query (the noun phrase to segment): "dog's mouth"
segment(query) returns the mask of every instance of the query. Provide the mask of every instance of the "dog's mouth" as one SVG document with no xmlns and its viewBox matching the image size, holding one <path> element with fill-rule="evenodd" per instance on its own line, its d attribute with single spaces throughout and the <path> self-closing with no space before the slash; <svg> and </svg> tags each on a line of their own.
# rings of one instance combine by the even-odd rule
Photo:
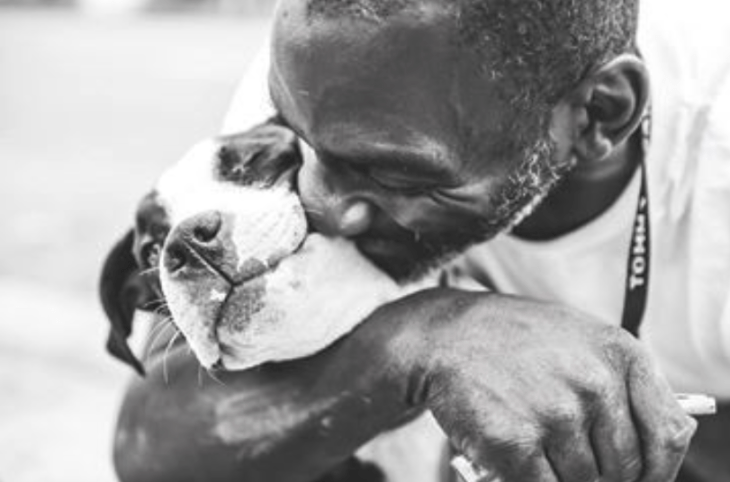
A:
<svg viewBox="0 0 730 482">
<path fill-rule="evenodd" d="M 232 241 L 235 229 L 228 232 L 221 228 L 214 239 L 204 233 L 180 234 L 173 231 L 162 249 L 160 279 L 167 303 L 174 320 L 205 367 L 217 366 L 224 369 L 234 365 L 240 351 L 247 349 L 246 344 L 250 334 L 255 334 L 257 325 L 275 316 L 270 309 L 265 314 L 268 278 L 278 271 L 283 260 L 299 253 L 304 244 L 305 236 L 297 234 L 304 230 L 290 229 L 287 243 L 279 243 L 277 249 L 257 250 Z M 241 256 L 242 251 L 251 255 L 246 257 Z M 260 242 L 265 246 L 275 244 Z"/>
<path fill-rule="evenodd" d="M 283 278 L 290 278 L 290 273 L 278 273 L 279 264 L 269 267 L 255 276 L 234 284 L 216 272 L 215 279 L 201 283 L 201 291 L 207 291 L 207 296 L 201 293 L 201 298 L 207 298 L 208 302 L 193 302 L 198 306 L 207 304 L 208 308 L 203 314 L 188 322 L 181 320 L 177 323 L 185 334 L 184 324 L 194 324 L 206 331 L 202 341 L 213 356 L 198 358 L 204 366 L 210 369 L 224 371 L 245 369 L 258 364 L 269 356 L 270 346 L 259 338 L 270 329 L 275 329 L 286 316 L 281 307 L 271 302 L 271 290 L 278 294 L 282 286 L 271 286 L 273 277 L 275 285 Z M 188 340 L 195 349 L 195 335 L 193 329 Z M 291 280 L 292 289 L 297 289 L 297 280 Z"/>
</svg>

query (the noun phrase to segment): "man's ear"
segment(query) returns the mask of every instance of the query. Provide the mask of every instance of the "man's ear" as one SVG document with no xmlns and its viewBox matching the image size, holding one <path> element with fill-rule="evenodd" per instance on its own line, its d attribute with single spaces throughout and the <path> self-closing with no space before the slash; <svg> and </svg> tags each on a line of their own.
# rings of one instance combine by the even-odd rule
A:
<svg viewBox="0 0 730 482">
<path fill-rule="evenodd" d="M 132 325 L 135 309 L 139 306 L 141 301 L 149 296 L 145 282 L 139 275 L 139 267 L 133 254 L 134 232 L 131 228 L 120 241 L 116 243 L 108 255 L 103 266 L 100 281 L 99 292 L 103 308 L 111 324 L 111 328 L 107 341 L 106 348 L 115 357 L 133 367 L 138 374 L 144 375 L 145 371 L 141 362 L 134 354 L 126 341 L 132 333 Z"/>
<path fill-rule="evenodd" d="M 633 54 L 623 54 L 602 65 L 582 81 L 569 97 L 574 109 L 578 111 L 574 144 L 573 148 L 579 162 L 593 162 L 605 159 L 637 129 L 643 117 L 649 98 L 649 82 L 647 70 L 642 60 Z"/>
</svg>

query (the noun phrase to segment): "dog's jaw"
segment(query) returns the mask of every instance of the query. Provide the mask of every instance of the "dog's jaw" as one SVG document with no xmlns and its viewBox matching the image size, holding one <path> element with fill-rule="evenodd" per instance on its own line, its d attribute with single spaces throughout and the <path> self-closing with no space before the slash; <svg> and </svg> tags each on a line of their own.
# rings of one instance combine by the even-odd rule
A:
<svg viewBox="0 0 730 482">
<path fill-rule="evenodd" d="M 219 341 L 223 347 L 222 360 L 224 367 L 231 370 L 242 370 L 271 361 L 283 361 L 309 356 L 327 347 L 352 330 L 379 306 L 415 290 L 414 285 L 400 286 L 361 255 L 352 243 L 340 238 L 330 238 L 310 233 L 301 249 L 283 261 L 277 269 L 264 275 L 255 289 L 263 289 L 264 293 L 254 310 L 250 309 L 246 285 L 233 292 L 222 312 L 218 329 Z"/>
<path fill-rule="evenodd" d="M 220 350 L 216 334 L 216 322 L 231 286 L 229 282 L 221 277 L 217 273 L 211 272 L 205 279 L 201 278 L 192 283 L 179 282 L 172 279 L 161 269 L 161 282 L 168 308 L 177 327 L 185 337 L 190 347 L 202 366 L 210 368 L 220 360 Z"/>
<path fill-rule="evenodd" d="M 339 238 L 327 238 L 317 234 L 310 234 L 302 248 L 265 273 L 240 285 L 234 286 L 213 270 L 193 280 L 176 280 L 164 269 L 161 274 L 162 285 L 173 318 L 200 362 L 206 369 L 215 366 L 231 370 L 244 370 L 267 362 L 290 360 L 311 355 L 327 347 L 352 330 L 379 306 L 416 290 L 416 285 L 400 286 L 364 258 L 351 243 Z"/>
</svg>

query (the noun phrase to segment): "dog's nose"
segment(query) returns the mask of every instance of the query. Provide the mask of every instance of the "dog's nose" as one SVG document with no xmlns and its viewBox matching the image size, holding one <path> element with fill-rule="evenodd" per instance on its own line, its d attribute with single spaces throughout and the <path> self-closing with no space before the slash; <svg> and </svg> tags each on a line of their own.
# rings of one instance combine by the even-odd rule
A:
<svg viewBox="0 0 730 482">
<path fill-rule="evenodd" d="M 206 272 L 214 272 L 223 277 L 232 284 L 239 284 L 262 274 L 269 268 L 267 263 L 254 258 L 239 261 L 239 254 L 232 238 L 233 225 L 229 216 L 225 216 L 217 211 L 208 211 L 188 218 L 173 229 L 164 248 L 163 264 L 169 273 L 178 276 L 194 278 Z M 258 240 L 262 245 L 267 240 Z"/>
<path fill-rule="evenodd" d="M 218 238 L 221 233 L 223 222 L 222 215 L 217 211 L 208 211 L 193 216 L 183 221 L 175 230 L 173 234 L 179 237 L 202 255 L 208 254 L 209 250 L 214 250 L 221 240 Z"/>
<path fill-rule="evenodd" d="M 166 269 L 171 273 L 176 273 L 184 268 L 193 269 L 206 268 L 205 264 L 210 263 L 217 267 L 221 260 L 222 243 L 219 237 L 224 223 L 221 214 L 216 211 L 208 211 L 194 216 L 184 221 L 170 233 L 169 238 L 165 246 L 163 261 Z"/>
<path fill-rule="evenodd" d="M 220 213 L 216 211 L 209 211 L 195 216 L 188 221 L 190 225 L 187 229 L 189 230 L 188 242 L 201 247 L 205 247 L 214 240 L 221 230 L 222 222 L 222 218 Z"/>
</svg>

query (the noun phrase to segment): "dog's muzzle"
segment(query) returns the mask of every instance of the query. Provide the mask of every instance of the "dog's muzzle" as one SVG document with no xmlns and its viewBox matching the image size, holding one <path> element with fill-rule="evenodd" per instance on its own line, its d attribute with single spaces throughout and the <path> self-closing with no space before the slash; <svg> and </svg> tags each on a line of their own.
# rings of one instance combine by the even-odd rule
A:
<svg viewBox="0 0 730 482">
<path fill-rule="evenodd" d="M 238 192 L 247 194 L 245 199 L 239 199 L 240 207 L 234 210 L 228 205 L 219 210 L 208 210 L 188 217 L 172 228 L 163 247 L 160 263 L 160 281 L 172 316 L 203 365 L 209 367 L 220 363 L 222 357 L 235 340 L 240 340 L 245 327 L 262 314 L 267 292 L 267 276 L 276 270 L 280 262 L 297 251 L 307 234 L 306 219 L 297 197 L 288 190 L 274 188 L 263 190 L 249 188 Z M 236 305 L 235 310 L 228 306 L 232 301 Z"/>
</svg>

